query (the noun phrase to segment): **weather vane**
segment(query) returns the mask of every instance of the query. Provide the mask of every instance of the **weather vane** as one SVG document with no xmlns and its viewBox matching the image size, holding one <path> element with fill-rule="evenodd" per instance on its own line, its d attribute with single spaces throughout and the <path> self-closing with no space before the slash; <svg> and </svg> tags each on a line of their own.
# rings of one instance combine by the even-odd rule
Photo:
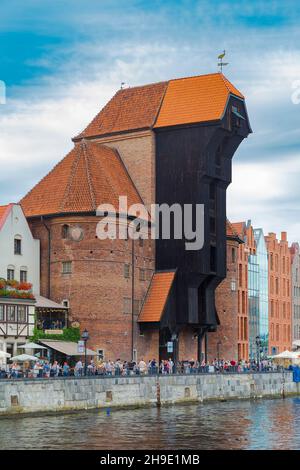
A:
<svg viewBox="0 0 300 470">
<path fill-rule="evenodd" d="M 218 57 L 219 62 L 218 63 L 218 68 L 219 66 L 222 74 L 223 65 L 224 66 L 228 65 L 228 62 L 223 62 L 222 58 L 223 59 L 225 56 L 226 52 L 224 49 L 223 53 L 221 53 Z"/>
</svg>

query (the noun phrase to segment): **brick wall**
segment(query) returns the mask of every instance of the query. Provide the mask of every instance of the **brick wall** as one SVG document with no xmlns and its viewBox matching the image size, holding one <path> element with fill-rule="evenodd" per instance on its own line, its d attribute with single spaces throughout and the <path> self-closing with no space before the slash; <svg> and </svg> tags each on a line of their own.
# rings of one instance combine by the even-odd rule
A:
<svg viewBox="0 0 300 470">
<path fill-rule="evenodd" d="M 91 216 L 80 217 L 76 216 L 69 217 L 58 217 L 45 220 L 51 231 L 51 287 L 50 298 L 59 303 L 66 299 L 70 301 L 70 322 L 78 321 L 82 330 L 86 327 L 90 334 L 89 347 L 93 349 L 103 349 L 106 359 L 114 360 L 118 357 L 124 360 L 131 360 L 131 338 L 132 324 L 131 307 L 124 313 L 124 298 L 132 300 L 132 275 L 131 258 L 132 240 L 99 240 L 96 236 L 96 225 L 99 218 Z M 153 249 L 153 241 L 144 239 L 142 247 L 137 239 L 135 243 L 135 299 L 139 301 L 140 305 L 147 291 L 154 268 Z M 32 221 L 30 224 L 34 237 L 41 239 L 41 294 L 47 297 L 48 289 L 48 234 L 41 221 Z M 136 321 L 139 312 L 137 307 L 135 314 L 134 347 L 142 352 L 144 343 L 145 351 L 149 351 L 149 356 L 153 355 L 152 345 L 149 339 L 138 338 L 139 333 Z M 83 230 L 84 236 L 81 241 L 66 240 L 62 238 L 62 227 L 64 223 L 72 227 L 78 226 Z M 62 274 L 62 261 L 72 261 L 72 274 Z M 124 278 L 124 264 L 130 264 L 129 278 Z M 140 269 L 144 269 L 145 281 L 140 276 Z"/>
<path fill-rule="evenodd" d="M 291 283 L 291 257 L 288 245 L 287 236 L 286 232 L 282 232 L 280 241 L 277 239 L 275 233 L 270 233 L 265 237 L 269 256 L 269 350 L 270 354 L 279 353 L 287 349 L 291 350 L 292 334 Z"/>
<path fill-rule="evenodd" d="M 129 174 L 148 209 L 150 208 L 150 204 L 155 202 L 155 137 L 152 131 L 146 131 L 142 132 L 128 133 L 126 135 L 101 138 L 96 139 L 97 142 L 104 144 L 117 150 L 125 165 Z"/>
<path fill-rule="evenodd" d="M 216 290 L 216 306 L 220 322 L 220 324 L 216 332 L 208 333 L 207 345 L 208 347 L 208 360 L 211 361 L 218 357 L 219 351 L 219 358 L 227 360 L 238 359 L 238 329 L 239 325 L 238 318 L 238 255 L 239 245 L 238 241 L 228 239 L 227 242 L 227 274 L 225 278 Z"/>
</svg>

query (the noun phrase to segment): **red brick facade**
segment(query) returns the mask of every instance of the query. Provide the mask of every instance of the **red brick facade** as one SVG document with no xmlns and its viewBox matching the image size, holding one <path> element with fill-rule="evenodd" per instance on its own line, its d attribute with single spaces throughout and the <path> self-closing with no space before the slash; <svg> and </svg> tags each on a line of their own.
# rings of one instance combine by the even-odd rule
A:
<svg viewBox="0 0 300 470">
<path fill-rule="evenodd" d="M 227 242 L 227 275 L 216 291 L 216 304 L 220 325 L 215 333 L 208 334 L 208 358 L 210 361 L 216 358 L 223 359 L 238 359 L 238 327 L 239 323 L 238 312 L 238 263 L 239 241 L 230 239 Z"/>
<path fill-rule="evenodd" d="M 277 239 L 275 233 L 270 233 L 265 237 L 269 256 L 269 350 L 270 354 L 280 353 L 287 349 L 290 350 L 292 345 L 292 330 L 291 299 L 291 257 L 288 245 L 287 236 L 286 232 L 282 232 L 280 241 Z"/>
</svg>

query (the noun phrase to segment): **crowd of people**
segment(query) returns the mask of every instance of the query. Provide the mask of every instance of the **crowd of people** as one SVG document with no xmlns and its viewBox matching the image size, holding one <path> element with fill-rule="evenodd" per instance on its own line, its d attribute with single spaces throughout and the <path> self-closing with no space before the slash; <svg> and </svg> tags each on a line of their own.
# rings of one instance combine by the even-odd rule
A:
<svg viewBox="0 0 300 470">
<path fill-rule="evenodd" d="M 10 365 L 1 368 L 0 373 L 0 378 L 43 378 L 66 377 L 71 376 L 80 377 L 85 375 L 92 376 L 117 376 L 140 375 L 175 374 L 225 373 L 273 372 L 278 371 L 280 367 L 270 360 L 263 360 L 258 363 L 255 361 L 241 361 L 218 359 L 208 362 L 202 361 L 201 363 L 194 359 L 175 362 L 170 358 L 159 362 L 154 358 L 148 362 L 142 358 L 137 362 L 121 361 L 121 358 L 115 361 L 91 360 L 86 365 L 80 358 L 73 367 L 66 361 L 60 363 L 57 361 L 50 362 L 46 360 L 42 360 L 38 361 L 33 364 L 25 363 L 22 366 L 15 362 Z"/>
</svg>

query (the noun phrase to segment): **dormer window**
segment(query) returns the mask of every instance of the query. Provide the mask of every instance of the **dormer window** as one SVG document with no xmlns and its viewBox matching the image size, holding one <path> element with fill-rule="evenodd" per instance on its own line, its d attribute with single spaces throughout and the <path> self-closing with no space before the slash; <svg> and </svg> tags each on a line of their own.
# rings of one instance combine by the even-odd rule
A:
<svg viewBox="0 0 300 470">
<path fill-rule="evenodd" d="M 17 236 L 14 239 L 14 254 L 17 255 L 21 255 L 22 253 L 22 242 L 21 237 Z"/>
</svg>

